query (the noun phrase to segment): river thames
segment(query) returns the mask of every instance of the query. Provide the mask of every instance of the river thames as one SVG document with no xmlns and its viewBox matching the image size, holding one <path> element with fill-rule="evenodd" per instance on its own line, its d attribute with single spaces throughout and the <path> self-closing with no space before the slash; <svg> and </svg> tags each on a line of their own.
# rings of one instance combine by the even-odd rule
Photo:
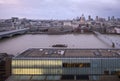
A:
<svg viewBox="0 0 120 81">
<path fill-rule="evenodd" d="M 112 48 L 111 46 L 98 39 L 95 35 L 91 34 L 72 34 L 56 35 L 46 35 L 40 34 L 42 35 L 38 34 L 34 35 L 29 34 L 25 34 L 25 35 L 14 36 L 14 37 L 2 39 L 0 41 L 0 53 L 5 53 L 12 54 L 16 55 L 30 48 L 50 48 L 53 46 L 51 45 L 58 44 L 65 44 L 69 46 L 66 48 Z"/>
</svg>

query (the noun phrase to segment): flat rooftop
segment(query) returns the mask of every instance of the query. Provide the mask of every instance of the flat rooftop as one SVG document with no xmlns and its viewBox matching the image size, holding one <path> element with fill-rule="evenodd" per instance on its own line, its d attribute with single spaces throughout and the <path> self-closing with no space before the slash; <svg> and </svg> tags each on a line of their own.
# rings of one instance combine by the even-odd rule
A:
<svg viewBox="0 0 120 81">
<path fill-rule="evenodd" d="M 53 57 L 120 57 L 120 49 L 69 49 L 55 48 L 38 48 L 40 49 L 36 48 L 32 48 L 30 49 L 29 49 L 25 51 L 17 56 L 15 57 L 18 58 L 30 58 L 30 57 L 34 58 L 38 58 L 42 57 L 42 58 L 46 57 L 50 57 L 48 58 Z"/>
</svg>

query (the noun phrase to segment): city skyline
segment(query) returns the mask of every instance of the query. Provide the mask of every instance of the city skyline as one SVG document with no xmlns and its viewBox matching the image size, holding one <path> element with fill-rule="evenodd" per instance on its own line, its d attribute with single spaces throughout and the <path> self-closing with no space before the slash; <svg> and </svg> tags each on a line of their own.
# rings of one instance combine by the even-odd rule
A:
<svg viewBox="0 0 120 81">
<path fill-rule="evenodd" d="M 120 11 L 119 4 L 120 6 L 120 1 L 118 0 L 87 0 L 82 1 L 80 0 L 56 0 L 41 0 L 43 1 L 38 0 L 32 1 L 34 0 L 29 1 L 31 0 L 0 0 L 0 7 L 1 13 L 0 17 L 1 19 L 4 18 L 16 17 L 25 18 L 23 17 L 34 19 L 71 19 L 76 17 L 77 16 L 81 17 L 81 14 L 84 14 L 87 19 L 89 14 L 91 17 L 95 18 L 97 16 L 108 18 L 106 17 L 111 16 L 120 17 L 119 13 Z"/>
</svg>

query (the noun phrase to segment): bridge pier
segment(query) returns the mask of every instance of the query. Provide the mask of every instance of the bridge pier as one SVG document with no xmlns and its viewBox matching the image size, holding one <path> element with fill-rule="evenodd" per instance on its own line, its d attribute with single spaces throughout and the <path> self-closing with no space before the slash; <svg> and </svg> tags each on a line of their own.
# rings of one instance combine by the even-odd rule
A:
<svg viewBox="0 0 120 81">
<path fill-rule="evenodd" d="M 6 37 L 12 37 L 14 35 L 12 34 L 8 35 L 4 36 Z"/>
</svg>

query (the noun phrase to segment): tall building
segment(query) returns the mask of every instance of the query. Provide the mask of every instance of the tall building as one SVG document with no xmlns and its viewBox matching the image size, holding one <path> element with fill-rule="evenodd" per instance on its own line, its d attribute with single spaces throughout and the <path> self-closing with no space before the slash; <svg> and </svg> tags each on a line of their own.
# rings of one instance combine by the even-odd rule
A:
<svg viewBox="0 0 120 81">
<path fill-rule="evenodd" d="M 19 29 L 20 26 L 19 26 L 21 23 L 18 17 L 13 17 L 11 18 L 12 22 L 12 28 L 17 29 Z"/>
<path fill-rule="evenodd" d="M 115 21 L 115 17 L 113 15 L 111 18 L 112 21 Z"/>
<path fill-rule="evenodd" d="M 85 24 L 85 18 L 83 13 L 82 16 L 80 18 L 80 24 Z"/>
<path fill-rule="evenodd" d="M 90 20 L 92 19 L 90 15 L 88 17 L 88 21 L 92 21 Z"/>
<path fill-rule="evenodd" d="M 95 20 L 98 21 L 99 21 L 99 17 L 97 15 Z"/>
<path fill-rule="evenodd" d="M 65 20 L 67 21 L 63 21 L 63 26 L 71 26 L 72 24 L 72 22 L 68 20 L 69 21 Z"/>
<path fill-rule="evenodd" d="M 7 79 L 6 81 L 52 81 L 59 81 L 70 80 L 75 81 L 73 80 L 81 81 L 79 80 L 91 81 L 95 80 L 96 81 L 120 81 L 120 49 L 64 49 L 52 48 L 36 49 L 32 48 L 34 49 L 29 49 L 21 54 L 12 59 L 12 76 Z"/>
<path fill-rule="evenodd" d="M 111 20 L 109 15 L 108 20 L 109 22 Z"/>
</svg>

